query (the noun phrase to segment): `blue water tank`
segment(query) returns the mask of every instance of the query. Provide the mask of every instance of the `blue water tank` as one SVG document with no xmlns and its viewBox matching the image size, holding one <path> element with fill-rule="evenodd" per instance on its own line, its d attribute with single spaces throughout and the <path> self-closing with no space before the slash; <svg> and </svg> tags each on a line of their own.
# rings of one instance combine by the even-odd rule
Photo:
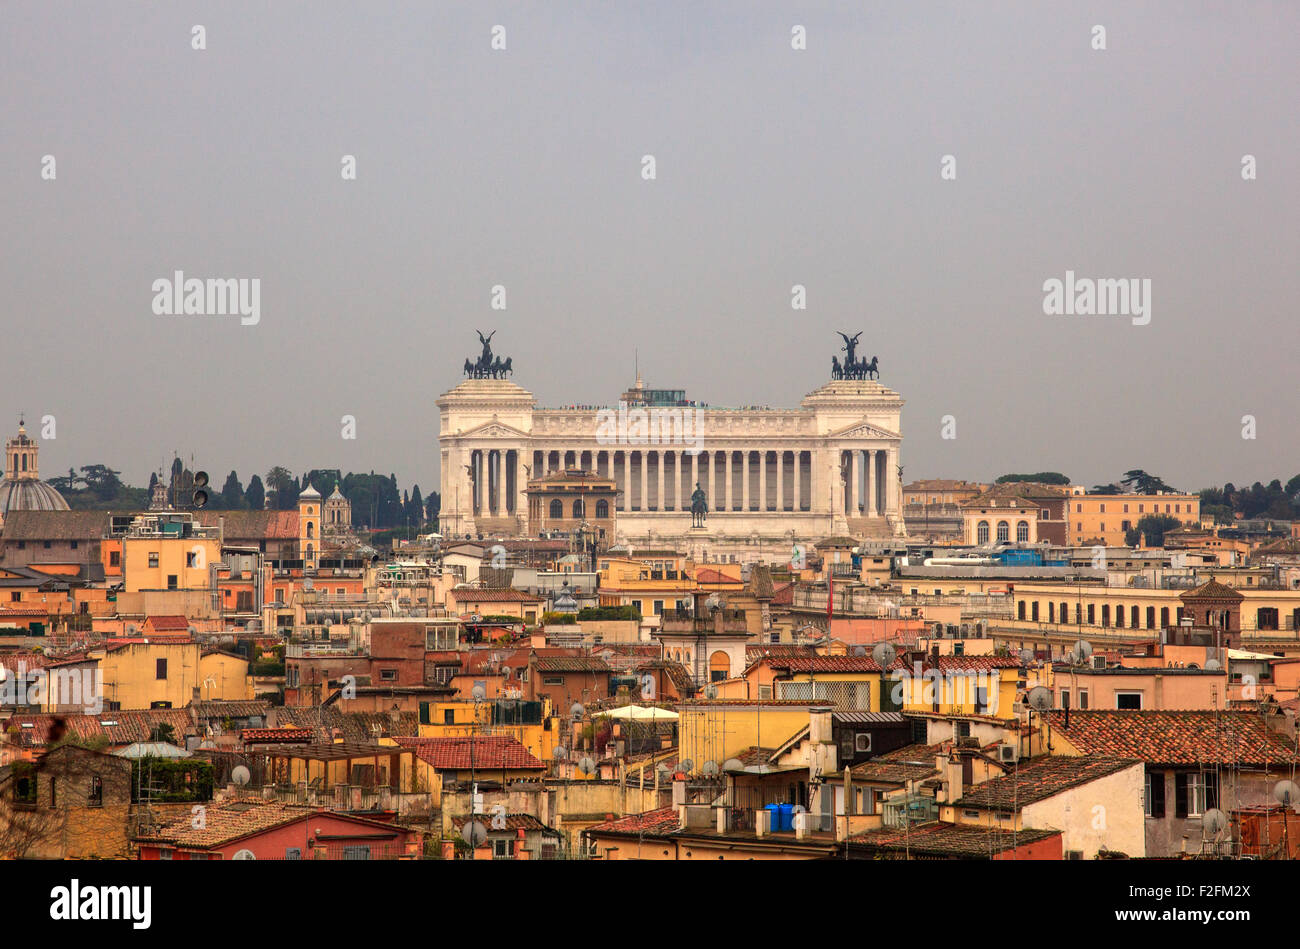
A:
<svg viewBox="0 0 1300 949">
<path fill-rule="evenodd" d="M 780 804 L 779 809 L 780 825 L 779 830 L 784 831 L 789 831 L 793 830 L 793 805 L 789 804 Z"/>
</svg>

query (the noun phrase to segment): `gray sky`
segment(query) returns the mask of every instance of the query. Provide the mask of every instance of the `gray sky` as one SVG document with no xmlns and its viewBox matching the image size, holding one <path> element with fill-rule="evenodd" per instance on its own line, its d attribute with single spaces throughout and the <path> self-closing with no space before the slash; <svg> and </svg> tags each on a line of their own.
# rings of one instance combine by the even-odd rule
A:
<svg viewBox="0 0 1300 949">
<path fill-rule="evenodd" d="M 860 352 L 879 357 L 882 381 L 904 395 L 904 476 L 988 478 L 1007 471 L 1060 470 L 1089 485 L 1140 466 L 1185 489 L 1300 473 L 1296 416 L 1300 4 L 1093 3 L 1071 12 L 1043 3 L 594 3 L 77 3 L 11 0 L 0 6 L 0 273 L 5 293 L 3 417 L 55 415 L 58 438 L 42 449 L 42 474 L 105 462 L 139 485 L 178 448 L 221 481 L 232 467 L 246 480 L 274 465 L 396 472 L 401 485 L 437 490 L 437 398 L 479 348 L 472 328 L 499 329 L 493 345 L 544 405 L 612 402 L 632 379 L 635 347 L 647 382 L 717 404 L 792 405 L 825 380 L 842 331 L 864 330 Z M 238 317 L 154 316 L 151 283 L 178 268 L 189 276 L 261 278 L 261 324 L 242 327 Z M 1152 280 L 1152 319 L 1043 315 L 1043 283 L 1066 273 Z M 790 287 L 807 286 L 808 310 L 791 311 Z M 507 287 L 507 311 L 489 309 L 492 285 Z M 658 180 L 641 180 L 641 155 L 656 156 Z M 357 181 L 341 180 L 342 155 L 357 156 Z M 340 438 L 341 415 L 357 417 L 357 440 Z M 493 24 L 506 26 L 507 50 L 489 48 Z M 943 155 L 956 156 L 956 181 L 940 180 Z M 205 25 L 207 50 L 191 50 L 192 25 Z M 791 50 L 793 25 L 807 27 L 807 50 Z M 1240 161 L 1255 155 L 1259 179 L 1243 181 Z M 956 416 L 957 439 L 940 439 L 943 415 Z M 57 180 L 40 179 L 45 154 L 56 156 Z M 1105 26 L 1107 50 L 1092 50 L 1092 26 Z M 1240 437 L 1245 414 L 1257 417 L 1258 438 Z"/>
</svg>

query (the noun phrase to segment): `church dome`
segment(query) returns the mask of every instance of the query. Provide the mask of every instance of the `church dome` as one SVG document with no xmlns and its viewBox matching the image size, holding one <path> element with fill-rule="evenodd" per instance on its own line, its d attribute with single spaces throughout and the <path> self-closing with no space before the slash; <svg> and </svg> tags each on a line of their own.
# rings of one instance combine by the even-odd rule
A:
<svg viewBox="0 0 1300 949">
<path fill-rule="evenodd" d="M 18 434 L 5 442 L 4 479 L 0 483 L 0 521 L 11 510 L 69 510 L 69 505 L 59 492 L 43 481 L 39 480 L 37 462 L 39 446 L 27 433 L 21 419 Z"/>
<path fill-rule="evenodd" d="M 0 485 L 0 516 L 15 510 L 69 510 L 69 505 L 59 492 L 43 481 L 38 480 L 12 481 L 7 478 Z"/>
</svg>

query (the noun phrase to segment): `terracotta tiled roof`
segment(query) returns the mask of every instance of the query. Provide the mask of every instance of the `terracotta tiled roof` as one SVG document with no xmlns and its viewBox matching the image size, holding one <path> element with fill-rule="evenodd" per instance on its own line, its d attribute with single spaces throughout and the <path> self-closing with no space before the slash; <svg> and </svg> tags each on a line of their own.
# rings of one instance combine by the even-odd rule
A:
<svg viewBox="0 0 1300 949">
<path fill-rule="evenodd" d="M 468 737 L 417 738 L 411 737 L 396 739 L 401 746 L 413 748 L 419 758 L 438 770 L 469 770 L 471 766 L 471 741 L 473 748 L 473 768 L 487 771 L 495 769 L 520 770 L 545 770 L 545 765 L 535 757 L 515 738 L 507 736 L 481 736 L 472 739 Z"/>
<path fill-rule="evenodd" d="M 710 583 L 714 584 L 725 583 L 730 583 L 739 585 L 741 581 L 735 577 L 726 574 L 712 567 L 700 567 L 696 569 L 694 578 L 697 583 Z"/>
<path fill-rule="evenodd" d="M 172 843 L 179 847 L 191 849 L 210 849 L 317 814 L 330 813 L 332 817 L 364 825 L 369 834 L 380 828 L 399 835 L 403 830 L 390 824 L 332 812 L 319 808 L 253 800 L 242 800 L 232 804 L 210 804 L 206 807 L 201 829 L 194 827 L 195 822 L 189 813 L 161 826 L 157 833 L 139 839 L 144 842 Z"/>
<path fill-rule="evenodd" d="M 822 672 L 827 673 L 836 672 L 853 673 L 878 672 L 882 669 L 871 657 L 835 656 L 805 656 L 801 657 L 765 657 L 764 661 L 773 669 L 783 669 L 792 672 Z"/>
<path fill-rule="evenodd" d="M 1138 764 L 1135 760 L 1086 756 L 1076 757 L 1053 755 L 1033 759 L 1021 763 L 1013 772 L 984 782 L 968 790 L 957 802 L 957 806 L 1010 813 L 1074 787 L 1111 775 Z"/>
<path fill-rule="evenodd" d="M 253 728 L 241 730 L 240 735 L 243 742 L 271 742 L 275 743 L 290 742 L 310 742 L 313 737 L 313 730 L 306 728 Z"/>
<path fill-rule="evenodd" d="M 537 658 L 536 667 L 539 672 L 552 673 L 585 672 L 606 673 L 610 671 L 609 665 L 602 659 L 595 657 L 574 657 Z"/>
<path fill-rule="evenodd" d="M 669 806 L 609 821 L 590 828 L 590 832 L 598 832 L 606 834 L 663 834 L 675 831 L 680 827 L 680 821 L 676 808 Z"/>
<path fill-rule="evenodd" d="M 184 615 L 163 615 L 159 616 L 150 616 L 145 619 L 143 626 L 145 630 L 156 632 L 173 632 L 188 633 L 189 621 Z"/>
<path fill-rule="evenodd" d="M 96 540 L 108 535 L 110 527 L 110 514 L 106 511 L 30 510 L 11 510 L 5 517 L 3 536 L 4 542 L 40 540 Z"/>
<path fill-rule="evenodd" d="M 102 735 L 107 737 L 112 746 L 123 746 L 136 742 L 148 741 L 156 727 L 165 724 L 170 725 L 178 743 L 186 736 L 198 734 L 187 709 L 160 709 L 135 711 L 104 711 L 98 714 L 53 714 L 13 715 L 6 724 L 19 728 L 14 740 L 26 746 L 42 747 L 52 740 L 50 732 L 58 730 L 60 720 L 66 737 L 84 741 Z"/>
<path fill-rule="evenodd" d="M 746 644 L 746 660 L 750 663 L 765 656 L 783 657 L 816 655 L 812 647 L 789 644 Z"/>
<path fill-rule="evenodd" d="M 449 594 L 460 603 L 498 602 L 526 602 L 533 603 L 542 602 L 543 598 L 521 590 L 509 589 L 499 589 L 453 588 Z"/>
<path fill-rule="evenodd" d="M 774 583 L 773 586 L 771 605 L 776 606 L 791 606 L 793 603 L 793 597 L 795 585 L 793 582 L 785 582 L 781 583 Z"/>
<path fill-rule="evenodd" d="M 738 760 L 747 767 L 768 764 L 777 749 L 769 747 L 749 746 L 731 756 Z"/>
<path fill-rule="evenodd" d="M 299 518 L 297 510 L 273 510 L 225 511 L 205 510 L 196 513 L 197 520 L 205 526 L 216 526 L 223 523 L 223 541 L 229 543 L 250 540 L 258 541 L 266 539 L 293 540 L 298 538 Z"/>
<path fill-rule="evenodd" d="M 860 848 L 889 852 L 903 852 L 920 856 L 951 857 L 968 858 L 986 856 L 1011 850 L 1014 845 L 1024 846 L 1060 835 L 1061 831 L 1022 829 L 1014 835 L 976 826 L 934 822 L 910 826 L 906 829 L 881 829 L 849 837 L 846 844 L 852 849 Z"/>
<path fill-rule="evenodd" d="M 882 759 L 873 759 L 850 768 L 852 780 L 857 781 L 902 785 L 910 781 L 921 780 L 939 773 L 933 764 L 912 764 Z"/>
<path fill-rule="evenodd" d="M 1268 729 L 1261 715 L 1253 711 L 1071 710 L 1067 729 L 1063 710 L 1050 712 L 1051 729 L 1086 754 L 1133 758 L 1152 764 L 1178 765 L 1223 764 L 1251 765 L 1300 763 L 1292 743 Z"/>
<path fill-rule="evenodd" d="M 196 702 L 192 701 L 188 707 L 197 718 L 245 718 L 266 716 L 271 704 L 265 700 L 203 700 Z"/>
<path fill-rule="evenodd" d="M 1179 598 L 1185 601 L 1192 599 L 1204 599 L 1238 601 L 1244 600 L 1244 595 L 1238 591 L 1219 582 L 1212 577 L 1208 581 L 1195 588 L 1182 593 Z"/>
</svg>

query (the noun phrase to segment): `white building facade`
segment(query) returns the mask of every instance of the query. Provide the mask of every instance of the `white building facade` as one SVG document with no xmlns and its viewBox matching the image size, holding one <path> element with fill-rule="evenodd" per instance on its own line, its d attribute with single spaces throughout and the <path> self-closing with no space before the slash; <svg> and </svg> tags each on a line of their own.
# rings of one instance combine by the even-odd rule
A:
<svg viewBox="0 0 1300 949">
<path fill-rule="evenodd" d="M 445 537 L 530 535 L 525 490 L 529 479 L 580 468 L 615 480 L 618 488 L 616 539 L 623 543 L 669 542 L 696 551 L 757 542 L 800 543 L 834 535 L 887 538 L 902 536 L 900 460 L 902 398 L 875 380 L 832 380 L 806 396 L 797 409 L 725 408 L 686 404 L 564 408 L 540 408 L 529 391 L 506 379 L 470 378 L 443 394 L 436 403 L 440 411 L 441 493 L 440 529 Z M 708 513 L 703 527 L 692 527 L 691 498 L 697 483 L 707 499 Z"/>
</svg>

